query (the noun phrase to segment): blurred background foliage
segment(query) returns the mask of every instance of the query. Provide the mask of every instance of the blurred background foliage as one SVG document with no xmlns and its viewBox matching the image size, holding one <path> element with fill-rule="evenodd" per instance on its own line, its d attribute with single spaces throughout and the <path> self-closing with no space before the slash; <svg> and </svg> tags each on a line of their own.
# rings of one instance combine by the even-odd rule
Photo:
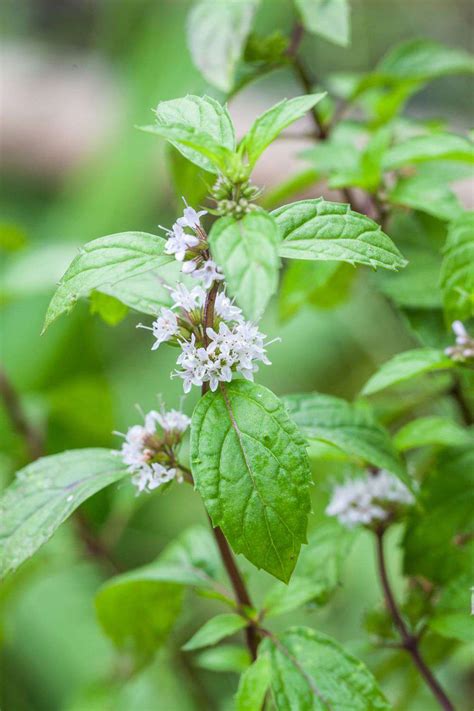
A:
<svg viewBox="0 0 474 711">
<path fill-rule="evenodd" d="M 168 380 L 174 355 L 167 349 L 151 354 L 149 340 L 135 327 L 140 317 L 132 312 L 111 328 L 84 302 L 41 337 L 42 320 L 53 288 L 80 244 L 99 236 L 129 230 L 156 231 L 157 224 L 170 225 L 181 208 L 181 192 L 192 202 L 200 199 L 203 187 L 179 169 L 162 142 L 135 130 L 133 126 L 148 123 L 156 102 L 190 93 L 212 93 L 192 65 L 186 45 L 185 23 L 189 2 L 174 0 L 4 0 L 1 59 L 3 84 L 1 148 L 3 157 L 0 235 L 1 271 L 0 303 L 2 368 L 29 418 L 43 434 L 47 453 L 70 448 L 117 445 L 113 430 L 123 430 L 140 418 L 134 403 L 146 410 L 156 406 L 158 392 L 170 407 L 179 405 L 181 383 Z M 237 678 L 233 673 L 211 671 L 212 659 L 189 658 L 178 649 L 220 603 L 191 597 L 170 642 L 151 667 L 131 677 L 126 659 L 118 658 L 96 621 L 93 599 L 97 588 L 114 567 L 93 557 L 73 523 L 63 526 L 43 551 L 0 587 L 1 704 L 4 711 L 73 711 L 230 708 Z M 378 363 L 415 343 L 413 336 L 362 273 L 348 285 L 341 279 L 340 291 L 348 296 L 339 306 L 316 299 L 291 317 L 272 303 L 262 330 L 283 340 L 271 347 L 272 367 L 262 370 L 258 380 L 280 394 L 312 389 L 352 399 Z M 305 39 L 304 56 L 316 75 L 370 69 L 390 46 L 407 38 L 424 36 L 469 49 L 472 43 L 473 5 L 467 0 L 353 0 L 353 45 L 346 50 L 314 37 Z M 435 707 L 404 656 L 371 647 L 363 624 L 367 611 L 382 610 L 372 562 L 371 540 L 361 533 L 345 568 L 342 588 L 328 608 L 310 610 L 279 619 L 277 626 L 301 620 L 331 634 L 368 662 L 397 708 L 424 711 Z M 127 483 L 101 493 L 82 507 L 87 524 L 105 539 L 121 569 L 133 568 L 153 559 L 182 528 L 205 519 L 203 508 L 190 487 L 174 487 L 172 491 L 137 499 Z M 410 100 L 408 114 L 451 121 L 455 130 L 468 128 L 472 101 L 466 77 L 451 77 L 434 82 Z M 230 106 L 240 133 L 271 102 L 300 92 L 289 72 L 280 70 L 244 90 Z M 310 145 L 302 139 L 280 141 L 262 160 L 255 175 L 256 182 L 270 189 L 298 168 L 297 154 Z M 0 405 L 0 480 L 5 486 L 30 454 Z M 445 647 L 431 652 L 449 659 L 439 675 L 462 709 L 474 684 L 465 654 Z M 265 0 L 257 16 L 260 31 L 291 26 L 293 21 L 287 1 Z M 324 508 L 330 481 L 343 466 L 336 461 L 315 464 L 314 521 Z M 259 599 L 271 582 L 242 561 Z M 398 531 L 391 534 L 393 576 L 399 575 Z M 467 207 L 473 203 L 472 183 L 463 180 L 457 190 Z M 183 407 L 190 413 L 195 400 L 189 395 Z M 384 401 L 382 412 L 401 404 Z M 309 194 L 317 197 L 322 188 L 314 187 Z"/>
</svg>

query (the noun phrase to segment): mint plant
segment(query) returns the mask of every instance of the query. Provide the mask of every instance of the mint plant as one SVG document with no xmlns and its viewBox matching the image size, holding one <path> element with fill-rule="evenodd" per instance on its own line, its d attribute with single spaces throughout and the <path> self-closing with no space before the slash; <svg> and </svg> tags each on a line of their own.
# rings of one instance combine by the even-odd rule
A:
<svg viewBox="0 0 474 711">
<path fill-rule="evenodd" d="M 365 620 L 373 644 L 408 656 L 439 708 L 455 709 L 433 667 L 473 634 L 468 604 L 472 520 L 468 492 L 472 490 L 474 443 L 471 426 L 474 343 L 468 323 L 474 314 L 474 213 L 464 210 L 450 186 L 474 160 L 472 140 L 438 125 L 401 114 L 409 98 L 436 77 L 473 71 L 472 59 L 463 52 L 423 40 L 408 41 L 390 51 L 370 74 L 314 79 L 299 51 L 304 30 L 345 46 L 349 43 L 350 18 L 347 0 L 295 0 L 298 17 L 290 37 L 278 29 L 264 38 L 253 32 L 258 0 L 221 3 L 201 1 L 190 12 L 188 34 L 192 58 L 210 84 L 231 96 L 266 73 L 282 67 L 293 71 L 304 95 L 282 100 L 260 115 L 238 141 L 228 106 L 211 97 L 190 95 L 158 103 L 153 124 L 142 128 L 180 153 L 207 191 L 200 205 L 184 194 L 183 214 L 158 234 L 127 232 L 102 237 L 85 244 L 62 278 L 47 310 L 45 328 L 84 297 L 113 321 L 117 302 L 143 314 L 143 348 L 174 348 L 177 366 L 170 375 L 181 380 L 185 396 L 197 388 L 201 395 L 190 418 L 179 409 L 153 409 L 128 429 L 116 451 L 94 448 L 40 457 L 21 470 L 0 501 L 1 575 L 17 570 L 89 496 L 118 481 L 129 482 L 141 496 L 180 485 L 193 485 L 209 517 L 210 527 L 187 529 L 149 565 L 109 577 L 95 600 L 99 621 L 120 652 L 131 656 L 136 671 L 151 661 L 178 619 L 185 587 L 215 598 L 229 610 L 210 619 L 182 648 L 187 655 L 243 632 L 246 650 L 221 646 L 220 667 L 242 671 L 235 695 L 236 709 L 391 709 L 375 675 L 336 640 L 313 628 L 300 626 L 276 633 L 271 619 L 310 604 L 327 605 L 343 577 L 343 563 L 361 529 L 372 535 L 384 609 Z M 331 307 L 349 298 L 355 278 L 385 296 L 411 336 L 414 347 L 394 356 L 371 376 L 354 402 L 316 392 L 279 396 L 255 381 L 279 343 L 260 332 L 260 319 L 276 294 L 282 319 L 291 318 L 302 306 Z M 252 182 L 255 165 L 285 129 L 309 115 L 315 145 L 300 156 L 308 166 L 270 192 Z M 385 541 L 390 530 L 399 531 L 407 589 L 397 601 L 387 570 Z M 324 507 L 327 515 L 308 530 L 313 497 L 324 502 L 324 486 L 318 478 L 318 461 L 334 459 L 342 470 Z M 240 566 L 239 554 L 275 579 L 261 604 L 256 602 Z M 293 196 L 322 178 L 341 194 L 341 202 Z M 400 387 L 409 388 L 397 403 L 386 394 Z M 182 446 L 189 433 L 189 452 Z M 415 389 L 425 379 L 426 391 Z"/>
</svg>

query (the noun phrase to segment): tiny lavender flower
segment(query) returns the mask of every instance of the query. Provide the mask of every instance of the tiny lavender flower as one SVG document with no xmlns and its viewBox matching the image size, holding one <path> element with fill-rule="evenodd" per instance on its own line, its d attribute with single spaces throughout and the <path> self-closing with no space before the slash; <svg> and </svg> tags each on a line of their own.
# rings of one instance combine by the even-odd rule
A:
<svg viewBox="0 0 474 711">
<path fill-rule="evenodd" d="M 469 335 L 461 321 L 458 320 L 453 322 L 452 329 L 456 337 L 456 345 L 445 349 L 445 354 L 455 361 L 462 362 L 471 358 L 474 358 L 474 339 Z"/>
<path fill-rule="evenodd" d="M 192 270 L 191 275 L 193 278 L 202 279 L 206 290 L 211 287 L 214 281 L 220 281 L 224 279 L 224 275 L 219 270 L 217 266 L 213 260 L 209 259 L 204 261 L 200 267 Z"/>
<path fill-rule="evenodd" d="M 408 506 L 414 503 L 414 497 L 404 484 L 397 477 L 382 469 L 375 475 L 369 474 L 364 478 L 350 480 L 345 483 L 334 488 L 330 503 L 326 509 L 326 514 L 330 516 L 336 516 L 342 525 L 350 528 L 360 525 L 369 526 L 375 523 L 384 522 L 401 507 Z"/>
</svg>

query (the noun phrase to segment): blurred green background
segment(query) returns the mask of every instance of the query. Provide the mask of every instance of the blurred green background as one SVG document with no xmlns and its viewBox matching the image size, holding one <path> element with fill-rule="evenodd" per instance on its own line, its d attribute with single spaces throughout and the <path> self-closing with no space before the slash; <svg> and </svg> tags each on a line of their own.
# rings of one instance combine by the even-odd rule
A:
<svg viewBox="0 0 474 711">
<path fill-rule="evenodd" d="M 156 102 L 190 93 L 212 93 L 193 67 L 186 46 L 186 14 L 190 3 L 176 0 L 5 0 L 2 11 L 2 182 L 0 238 L 2 284 L 0 289 L 1 367 L 18 393 L 29 418 L 44 434 L 48 453 L 76 447 L 118 445 L 112 433 L 139 421 L 136 402 L 145 410 L 155 407 L 158 392 L 169 407 L 178 406 L 182 382 L 168 379 L 175 355 L 165 348 L 152 354 L 146 332 L 134 330 L 140 317 L 132 312 L 118 325 L 109 327 L 83 303 L 40 336 L 45 310 L 55 285 L 79 245 L 101 235 L 130 230 L 155 232 L 158 224 L 171 225 L 181 207 L 164 143 L 133 128 L 149 121 Z M 107 572 L 89 558 L 72 524 L 66 524 L 33 562 L 27 564 L 0 588 L 1 706 L 5 711 L 72 711 L 230 708 L 238 677 L 198 669 L 178 648 L 219 603 L 189 598 L 177 630 L 153 666 L 131 679 L 96 622 L 92 596 Z M 262 328 L 270 337 L 281 336 L 282 342 L 271 346 L 272 367 L 261 370 L 258 380 L 280 394 L 313 389 L 352 398 L 378 363 L 413 343 L 411 334 L 373 289 L 362 271 L 346 304 L 330 311 L 306 308 L 288 322 L 280 323 L 276 304 L 272 304 Z M 353 45 L 346 51 L 315 37 L 304 40 L 304 55 L 315 74 L 370 68 L 392 44 L 421 35 L 472 50 L 473 4 L 468 0 L 353 0 Z M 381 603 L 373 569 L 371 543 L 362 533 L 346 566 L 342 588 L 328 608 L 300 613 L 298 619 L 331 634 L 368 662 L 397 708 L 424 711 L 436 708 L 403 659 L 385 651 L 372 652 L 362 625 L 363 614 Z M 114 556 L 126 570 L 148 562 L 185 526 L 206 519 L 200 502 L 190 488 L 175 486 L 165 493 L 137 499 L 131 486 L 125 483 L 116 491 L 104 491 L 82 508 L 90 525 L 110 538 Z M 436 80 L 409 103 L 409 114 L 447 119 L 457 128 L 468 127 L 473 100 L 464 77 Z M 249 87 L 231 103 L 231 112 L 241 132 L 271 102 L 300 92 L 289 73 L 282 70 Z M 298 167 L 297 152 L 307 144 L 303 141 L 283 141 L 269 151 L 254 178 L 270 188 Z M 0 481 L 4 487 L 29 457 L 0 404 Z M 469 694 L 468 659 L 458 652 L 440 669 L 440 677 L 463 709 Z M 292 27 L 288 1 L 265 0 L 257 16 L 260 30 Z M 331 478 L 338 466 L 315 464 L 314 521 L 324 507 Z M 258 599 L 272 582 L 243 564 Z M 394 577 L 398 574 L 397 530 L 391 537 Z M 472 187 L 464 182 L 459 188 L 466 203 L 472 202 Z M 189 395 L 183 406 L 190 413 L 195 400 Z M 294 614 L 276 626 L 297 622 Z"/>
</svg>

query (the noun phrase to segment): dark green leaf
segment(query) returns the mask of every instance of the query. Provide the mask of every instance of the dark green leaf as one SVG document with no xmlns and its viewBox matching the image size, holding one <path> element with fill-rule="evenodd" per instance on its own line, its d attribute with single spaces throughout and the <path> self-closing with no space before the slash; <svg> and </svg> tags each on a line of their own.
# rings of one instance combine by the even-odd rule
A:
<svg viewBox="0 0 474 711">
<path fill-rule="evenodd" d="M 345 47 L 350 43 L 350 9 L 348 0 L 295 0 L 296 5 L 301 15 L 304 27 L 310 32 L 319 35 L 332 42 Z"/>
<path fill-rule="evenodd" d="M 444 297 L 444 305 L 448 319 L 464 319 L 474 316 L 474 211 L 466 211 L 454 222 L 450 226 L 444 250 L 445 253 L 441 270 L 440 281 Z"/>
<path fill-rule="evenodd" d="M 435 445 L 449 447 L 461 446 L 466 445 L 473 441 L 472 436 L 463 428 L 452 420 L 441 416 L 427 416 L 410 422 L 398 430 L 394 438 L 394 443 L 398 450 L 405 450 L 425 446 Z"/>
<path fill-rule="evenodd" d="M 253 564 L 287 582 L 296 563 L 301 544 L 306 541 L 307 516 L 310 509 L 309 491 L 310 473 L 303 441 L 296 427 L 289 418 L 280 400 L 264 387 L 240 380 L 231 383 L 215 393 L 209 392 L 198 403 L 193 414 L 191 434 L 191 450 L 192 468 L 197 488 L 203 499 L 214 525 L 221 527 L 236 553 L 243 553 Z"/>
<path fill-rule="evenodd" d="M 474 617 L 472 613 L 472 576 L 467 573 L 454 580 L 444 589 L 436 607 L 435 613 L 429 622 L 429 627 L 441 636 L 469 643 L 474 639 Z"/>
<path fill-rule="evenodd" d="M 208 646 L 212 646 L 226 637 L 230 636 L 247 626 L 247 622 L 242 616 L 231 613 L 217 615 L 206 622 L 181 649 L 189 651 Z"/>
<path fill-rule="evenodd" d="M 237 693 L 235 700 L 235 707 L 236 711 L 258 711 L 262 708 L 265 698 L 266 693 L 270 685 L 271 677 L 271 666 L 268 654 L 259 654 L 258 658 L 251 665 L 241 676 Z"/>
<path fill-rule="evenodd" d="M 452 360 L 445 355 L 443 351 L 437 349 L 423 348 L 410 350 L 396 355 L 391 359 L 382 365 L 379 369 L 367 382 L 362 391 L 363 395 L 373 394 L 386 388 L 397 384 L 418 376 L 425 373 L 452 368 L 454 364 Z"/>
</svg>

